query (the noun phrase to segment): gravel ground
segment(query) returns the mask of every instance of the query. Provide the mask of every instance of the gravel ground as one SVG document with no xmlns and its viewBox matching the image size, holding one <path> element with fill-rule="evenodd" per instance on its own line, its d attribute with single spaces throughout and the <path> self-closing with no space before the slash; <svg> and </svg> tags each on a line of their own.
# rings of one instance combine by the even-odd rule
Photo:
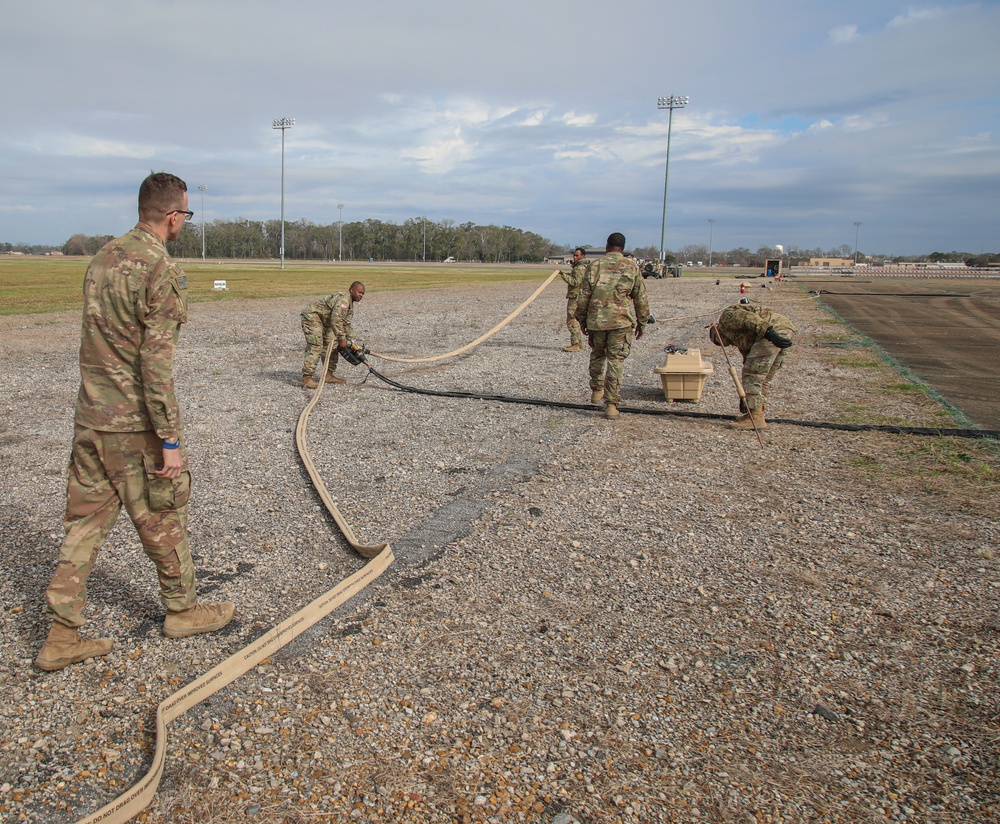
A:
<svg viewBox="0 0 1000 824">
<path fill-rule="evenodd" d="M 771 425 L 760 449 L 752 433 L 730 432 L 721 420 L 627 414 L 612 423 L 591 411 L 405 394 L 345 364 L 349 384 L 327 388 L 311 417 L 308 440 L 315 464 L 362 543 L 391 542 L 398 561 L 387 573 L 340 610 L 170 726 L 166 769 L 155 803 L 136 819 L 145 822 L 741 822 L 1000 821 L 997 684 L 1000 611 L 998 452 L 984 442 Z M 190 526 L 202 597 L 236 600 L 238 620 L 217 634 L 181 640 L 163 638 L 155 577 L 126 517 L 115 528 L 91 578 L 88 633 L 115 639 L 109 656 L 46 675 L 30 665 L 47 629 L 41 603 L 58 548 L 76 387 L 77 313 L 0 317 L 0 512 L 3 622 L 0 626 L 0 821 L 75 822 L 135 784 L 150 766 L 155 704 L 362 566 L 321 506 L 296 455 L 293 430 L 308 393 L 296 387 L 301 362 L 300 299 L 195 304 L 181 340 L 177 374 L 195 482 Z M 942 405 L 904 381 L 794 283 L 752 295 L 794 319 L 801 332 L 772 391 L 770 414 L 784 419 L 955 426 Z M 732 414 L 735 398 L 721 351 L 708 345 L 703 327 L 738 295 L 711 279 L 647 281 L 656 323 L 626 362 L 623 405 Z M 373 364 L 407 385 L 587 403 L 586 353 L 563 353 L 563 287 L 556 282 L 509 327 L 468 355 L 427 365 Z M 457 349 L 497 323 L 535 288 L 511 284 L 416 292 L 368 292 L 354 325 L 375 352 L 420 358 Z M 699 404 L 666 404 L 654 369 L 668 344 L 699 346 L 715 365 Z"/>
</svg>

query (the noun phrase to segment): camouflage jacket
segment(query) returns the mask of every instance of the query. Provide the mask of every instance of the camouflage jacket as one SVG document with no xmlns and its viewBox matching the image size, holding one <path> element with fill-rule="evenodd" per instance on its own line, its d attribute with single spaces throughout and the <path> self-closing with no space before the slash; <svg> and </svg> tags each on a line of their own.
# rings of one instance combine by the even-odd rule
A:
<svg viewBox="0 0 1000 824">
<path fill-rule="evenodd" d="M 585 277 L 590 266 L 591 262 L 585 258 L 573 263 L 570 272 L 560 271 L 560 276 L 568 285 L 566 296 L 568 300 L 577 299 L 579 292 L 580 284 Z"/>
<path fill-rule="evenodd" d="M 174 391 L 173 364 L 181 324 L 187 321 L 187 277 L 168 255 L 164 242 L 148 225 L 141 222 L 127 234 L 106 244 L 92 260 L 85 275 L 81 343 L 79 356 L 81 379 L 75 415 L 76 424 L 92 429 L 113 432 L 154 431 L 163 440 L 177 440 L 181 433 L 181 415 Z"/>
<path fill-rule="evenodd" d="M 581 283 L 577 303 L 576 317 L 583 327 L 592 331 L 603 331 L 635 326 L 644 327 L 650 314 L 645 285 L 634 259 L 613 251 L 592 263 Z"/>
<path fill-rule="evenodd" d="M 791 321 L 770 309 L 750 304 L 735 304 L 724 308 L 718 320 L 719 330 L 726 341 L 735 346 L 745 358 L 754 344 L 763 337 L 769 327 L 773 326 L 776 331 L 788 337 L 797 331 Z"/>
<path fill-rule="evenodd" d="M 314 315 L 319 318 L 324 327 L 330 330 L 336 337 L 338 344 L 354 337 L 352 326 L 354 300 L 349 293 L 335 293 L 328 296 L 307 306 L 302 312 L 302 316 Z"/>
</svg>

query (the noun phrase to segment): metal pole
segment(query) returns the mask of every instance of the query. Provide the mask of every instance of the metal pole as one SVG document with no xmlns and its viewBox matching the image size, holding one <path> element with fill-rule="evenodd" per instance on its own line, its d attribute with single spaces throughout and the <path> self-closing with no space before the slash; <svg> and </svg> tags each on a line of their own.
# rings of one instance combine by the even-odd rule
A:
<svg viewBox="0 0 1000 824">
<path fill-rule="evenodd" d="M 202 215 L 201 223 L 202 245 L 202 257 L 204 262 L 206 257 L 205 242 L 205 222 L 204 199 L 204 194 L 207 189 L 206 184 L 201 184 L 197 187 L 201 193 L 201 217 Z"/>
<path fill-rule="evenodd" d="M 858 242 L 860 227 L 862 225 L 862 221 L 856 221 L 854 224 L 856 228 L 856 237 L 854 255 L 854 267 L 856 268 L 857 264 L 858 250 Z"/>
<path fill-rule="evenodd" d="M 710 225 L 710 238 L 709 259 L 708 264 L 710 268 L 712 265 L 713 243 L 714 222 L 715 223 L 717 219 L 711 218 L 708 221 Z"/>
<path fill-rule="evenodd" d="M 339 245 L 339 259 L 342 263 L 343 259 L 342 227 L 342 211 L 344 207 L 343 203 L 338 203 L 339 217 L 338 225 Z"/>
<path fill-rule="evenodd" d="M 285 230 L 284 207 L 284 165 L 285 143 L 285 130 L 295 124 L 294 118 L 278 118 L 273 121 L 272 128 L 281 130 L 281 232 L 280 255 L 280 265 L 283 270 L 285 262 Z"/>
<path fill-rule="evenodd" d="M 661 227 L 660 256 L 660 265 L 665 266 L 665 232 L 666 226 L 670 147 L 672 127 L 672 116 L 674 108 L 682 108 L 690 101 L 688 96 L 672 96 L 658 99 L 658 109 L 669 109 L 668 122 L 668 130 L 666 146 L 666 154 L 664 186 L 663 209 Z"/>
</svg>

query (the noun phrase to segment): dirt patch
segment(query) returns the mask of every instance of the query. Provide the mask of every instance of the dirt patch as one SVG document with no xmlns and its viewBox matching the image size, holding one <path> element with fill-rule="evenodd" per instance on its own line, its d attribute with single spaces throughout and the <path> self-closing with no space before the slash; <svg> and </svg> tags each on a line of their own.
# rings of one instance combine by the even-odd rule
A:
<svg viewBox="0 0 1000 824">
<path fill-rule="evenodd" d="M 995 356 L 1000 350 L 1000 279 L 948 279 L 892 278 L 859 280 L 852 278 L 825 278 L 799 281 L 820 295 L 821 300 L 857 331 L 874 340 L 880 347 L 933 389 L 974 424 L 986 429 L 1000 430 L 1000 364 Z"/>
</svg>

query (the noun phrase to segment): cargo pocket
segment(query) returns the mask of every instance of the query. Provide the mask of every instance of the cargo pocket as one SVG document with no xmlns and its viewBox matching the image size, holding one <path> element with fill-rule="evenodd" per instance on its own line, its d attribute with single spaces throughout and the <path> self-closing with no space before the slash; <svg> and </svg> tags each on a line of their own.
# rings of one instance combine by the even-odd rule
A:
<svg viewBox="0 0 1000 824">
<path fill-rule="evenodd" d="M 191 483 L 191 479 L 189 470 L 183 470 L 179 476 L 174 479 L 158 476 L 154 473 L 160 468 L 155 457 L 148 455 L 143 455 L 147 484 L 149 509 L 153 512 L 158 512 L 175 510 L 185 505 L 189 501 Z"/>
</svg>

